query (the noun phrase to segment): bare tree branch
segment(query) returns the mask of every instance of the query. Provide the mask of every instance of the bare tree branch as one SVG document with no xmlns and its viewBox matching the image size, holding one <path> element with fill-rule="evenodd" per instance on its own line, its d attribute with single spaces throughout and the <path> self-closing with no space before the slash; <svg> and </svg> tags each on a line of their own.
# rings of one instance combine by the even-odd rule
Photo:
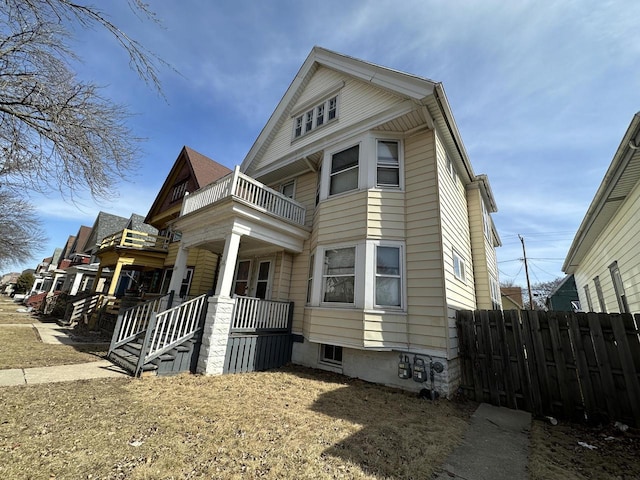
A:
<svg viewBox="0 0 640 480">
<path fill-rule="evenodd" d="M 83 28 L 102 28 L 109 32 L 129 55 L 131 68 L 148 84 L 161 93 L 157 67 L 166 64 L 117 27 L 96 7 L 68 0 L 0 0 L 0 194 L 6 203 L 27 211 L 24 200 L 30 192 L 50 193 L 57 192 L 65 199 L 72 202 L 83 192 L 88 192 L 95 198 L 114 197 L 116 184 L 136 167 L 140 138 L 136 138 L 127 125 L 129 114 L 126 108 L 103 97 L 95 84 L 79 81 L 71 67 L 71 61 L 78 58 L 69 47 L 70 25 L 76 24 Z M 129 6 L 137 16 L 157 23 L 155 16 L 141 0 L 129 0 Z M 25 249 L 6 249 L 0 245 L 0 263 L 10 251 L 23 257 L 34 246 L 33 238 L 23 237 Z M 15 226 L 0 215 L 0 237 Z M 36 232 L 27 228 L 14 230 L 23 235 Z M 36 217 L 28 219 L 30 224 L 36 222 Z"/>
</svg>

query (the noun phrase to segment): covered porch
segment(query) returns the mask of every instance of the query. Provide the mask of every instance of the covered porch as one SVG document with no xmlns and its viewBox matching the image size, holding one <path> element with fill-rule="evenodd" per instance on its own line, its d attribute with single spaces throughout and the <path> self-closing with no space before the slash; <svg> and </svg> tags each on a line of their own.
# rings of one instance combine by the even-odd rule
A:
<svg viewBox="0 0 640 480">
<path fill-rule="evenodd" d="M 303 251 L 304 241 L 310 236 L 310 229 L 304 225 L 306 207 L 243 174 L 237 170 L 219 181 L 185 197 L 181 216 L 173 222 L 172 228 L 182 234 L 169 291 L 178 291 L 180 280 L 184 276 L 189 248 L 207 249 L 219 256 L 218 269 L 214 284 L 214 295 L 209 298 L 197 371 L 209 374 L 220 374 L 230 369 L 225 362 L 233 333 L 237 333 L 237 325 L 254 325 L 257 329 L 261 322 L 266 326 L 279 319 L 271 328 L 282 328 L 282 318 L 289 318 L 289 286 L 293 256 Z"/>
<path fill-rule="evenodd" d="M 100 279 L 106 269 L 113 272 L 110 282 L 105 293 L 111 296 L 122 296 L 128 293 L 133 293 L 137 296 L 146 292 L 152 292 L 159 286 L 160 276 L 168 250 L 169 238 L 128 229 L 124 229 L 103 239 L 96 254 L 101 261 L 96 274 L 96 279 Z M 98 283 L 96 280 L 93 287 L 94 294 Z"/>
</svg>

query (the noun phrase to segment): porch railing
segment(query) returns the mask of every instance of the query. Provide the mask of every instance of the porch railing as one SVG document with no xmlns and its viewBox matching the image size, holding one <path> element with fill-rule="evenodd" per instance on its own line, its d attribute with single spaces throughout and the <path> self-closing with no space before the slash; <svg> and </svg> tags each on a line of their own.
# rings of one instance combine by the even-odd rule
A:
<svg viewBox="0 0 640 480">
<path fill-rule="evenodd" d="M 305 225 L 305 207 L 301 204 L 241 173 L 237 167 L 232 173 L 209 185 L 189 195 L 185 195 L 181 215 L 187 214 L 214 203 L 224 198 L 231 196 L 246 202 L 254 207 L 299 225 Z"/>
<path fill-rule="evenodd" d="M 194 336 L 199 328 L 200 320 L 206 312 L 208 295 L 204 294 L 182 304 L 159 313 L 152 314 L 146 333 L 142 349 L 135 374 L 137 377 L 144 365 Z"/>
<path fill-rule="evenodd" d="M 263 300 L 258 298 L 250 297 L 236 296 L 231 328 L 231 332 L 247 332 L 261 330 L 283 330 L 290 329 L 291 324 L 290 320 L 293 303 L 289 302 Z"/>
<path fill-rule="evenodd" d="M 96 311 L 99 307 L 101 303 L 103 295 L 101 294 L 94 294 L 78 300 L 77 300 L 68 304 L 64 318 L 64 323 L 71 324 L 81 319 L 84 314 L 90 314 Z"/>
<path fill-rule="evenodd" d="M 127 309 L 118 316 L 108 353 L 132 340 L 146 331 L 151 319 L 152 315 L 166 308 L 170 303 L 172 299 L 172 294 L 169 294 L 137 305 Z"/>
<path fill-rule="evenodd" d="M 164 251 L 168 249 L 169 241 L 169 237 L 161 236 L 128 229 L 124 229 L 106 237 L 101 242 L 100 249 L 102 249 L 114 246 L 137 249 L 148 249 Z"/>
</svg>

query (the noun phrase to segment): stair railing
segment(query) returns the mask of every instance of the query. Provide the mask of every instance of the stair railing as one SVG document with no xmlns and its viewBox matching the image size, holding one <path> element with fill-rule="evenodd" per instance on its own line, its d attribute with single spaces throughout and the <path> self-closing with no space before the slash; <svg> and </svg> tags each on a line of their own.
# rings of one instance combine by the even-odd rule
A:
<svg viewBox="0 0 640 480">
<path fill-rule="evenodd" d="M 117 348 L 129 342 L 144 333 L 148 326 L 153 315 L 158 312 L 166 308 L 171 304 L 173 297 L 173 293 L 145 302 L 129 308 L 119 313 L 112 337 L 108 355 Z"/>
<path fill-rule="evenodd" d="M 135 373 L 137 377 L 142 370 L 143 366 L 193 337 L 200 328 L 200 321 L 206 313 L 208 295 L 204 294 L 170 309 L 152 314 L 149 321 Z"/>
</svg>

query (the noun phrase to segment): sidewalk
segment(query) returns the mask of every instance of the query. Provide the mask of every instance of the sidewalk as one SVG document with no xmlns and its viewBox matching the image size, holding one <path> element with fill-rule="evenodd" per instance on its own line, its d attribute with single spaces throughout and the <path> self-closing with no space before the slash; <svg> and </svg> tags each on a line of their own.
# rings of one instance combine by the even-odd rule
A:
<svg viewBox="0 0 640 480">
<path fill-rule="evenodd" d="M 37 367 L 21 369 L 0 369 L 0 386 L 11 386 L 81 380 L 114 377 L 129 377 L 130 375 L 124 370 L 107 360 L 100 360 L 94 362 L 46 367 Z M 14 324 L 0 324 L 0 330 L 5 327 L 35 328 L 43 343 L 55 345 L 78 345 L 96 343 L 105 343 L 101 341 L 84 338 L 74 338 L 69 328 L 60 326 L 54 323 L 42 323 L 37 321 L 32 323 Z"/>
<path fill-rule="evenodd" d="M 443 464 L 441 472 L 433 480 L 516 480 L 528 478 L 527 468 L 529 452 L 529 431 L 531 424 L 531 414 L 527 412 L 498 407 L 483 403 L 478 408 L 471 418 L 470 424 L 462 442 L 452 453 Z"/>
<path fill-rule="evenodd" d="M 10 369 L 0 370 L 0 387 L 5 386 L 15 386 L 29 384 L 38 384 L 82 380 L 99 378 L 120 377 L 130 377 L 130 375 L 122 369 L 116 366 L 107 360 L 100 360 L 100 361 L 77 364 L 46 367 L 38 367 L 22 369 Z"/>
</svg>

